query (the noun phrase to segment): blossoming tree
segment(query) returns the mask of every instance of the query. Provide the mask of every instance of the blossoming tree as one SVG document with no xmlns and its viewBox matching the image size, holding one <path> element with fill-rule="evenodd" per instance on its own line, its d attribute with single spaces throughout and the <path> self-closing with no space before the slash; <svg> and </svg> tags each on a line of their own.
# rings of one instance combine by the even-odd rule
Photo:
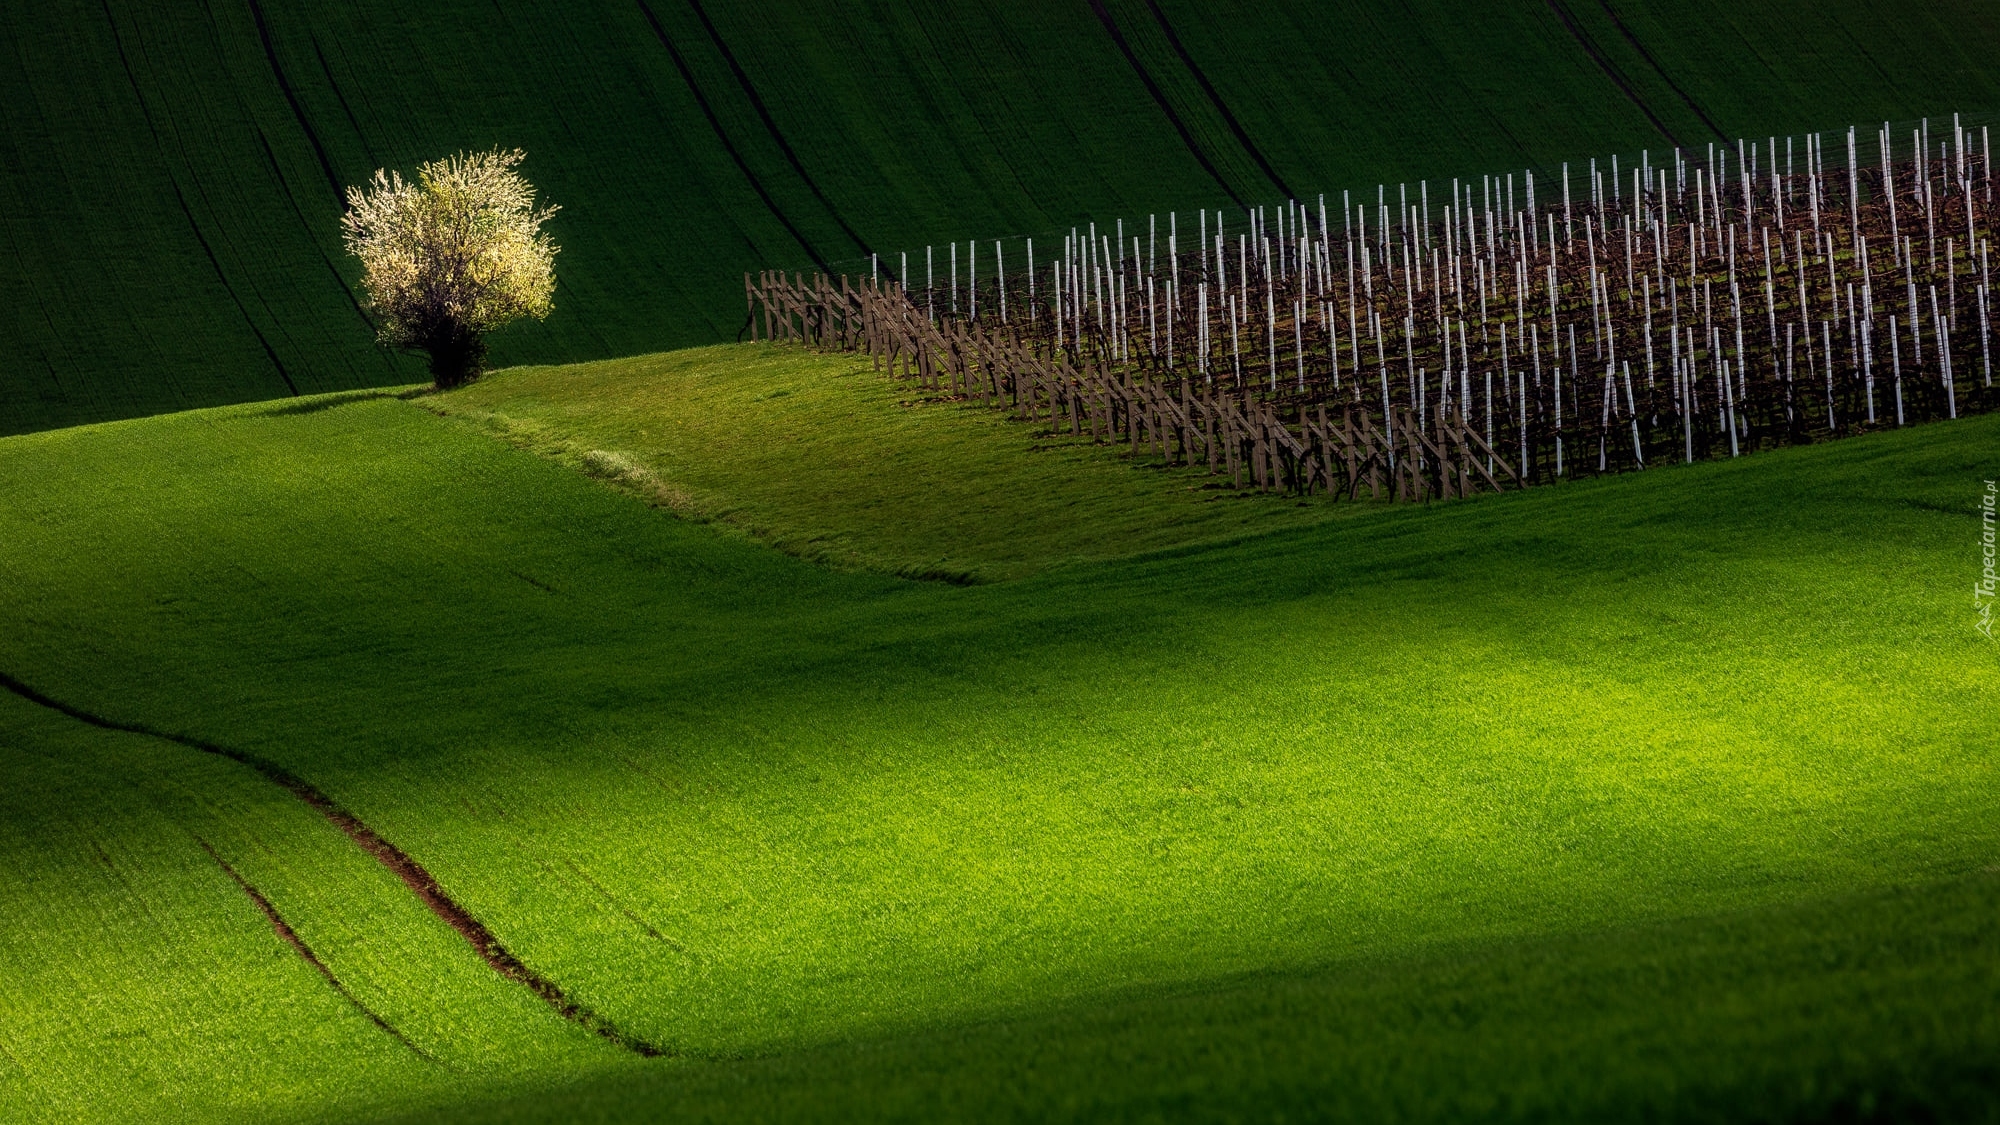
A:
<svg viewBox="0 0 2000 1125">
<path fill-rule="evenodd" d="M 421 165 L 416 182 L 405 182 L 400 173 L 378 170 L 369 185 L 347 189 L 348 211 L 342 220 L 346 248 L 363 262 L 367 303 L 379 318 L 379 341 L 388 347 L 425 351 L 436 386 L 445 390 L 477 379 L 487 350 L 483 334 L 524 316 L 544 319 L 552 309 L 555 284 L 553 260 L 559 249 L 540 227 L 559 209 L 552 205 L 536 208 L 534 187 L 515 171 L 526 153 L 496 149 L 486 153 L 460 154 Z"/>
</svg>

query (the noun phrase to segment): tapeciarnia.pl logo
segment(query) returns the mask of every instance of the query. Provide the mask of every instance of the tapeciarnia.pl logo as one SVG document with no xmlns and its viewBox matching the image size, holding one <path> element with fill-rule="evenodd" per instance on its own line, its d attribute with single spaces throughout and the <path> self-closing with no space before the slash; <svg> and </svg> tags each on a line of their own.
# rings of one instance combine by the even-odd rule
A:
<svg viewBox="0 0 2000 1125">
<path fill-rule="evenodd" d="M 2000 574 L 1996 574 L 1996 501 L 2000 501 L 2000 483 L 1987 479 L 1981 502 L 1981 568 L 1979 580 L 1975 584 L 1974 604 L 1977 615 L 1975 627 L 1990 639 L 1993 638 L 1993 608 L 1996 597 L 2000 597 Z"/>
</svg>

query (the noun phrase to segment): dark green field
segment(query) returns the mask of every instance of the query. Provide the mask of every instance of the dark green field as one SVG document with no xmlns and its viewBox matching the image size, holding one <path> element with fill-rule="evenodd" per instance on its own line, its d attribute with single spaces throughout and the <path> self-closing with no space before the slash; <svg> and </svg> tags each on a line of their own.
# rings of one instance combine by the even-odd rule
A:
<svg viewBox="0 0 2000 1125">
<path fill-rule="evenodd" d="M 2000 473 L 2000 415 L 1429 506 L 1258 494 L 889 380 L 858 358 L 738 341 L 744 269 L 864 265 L 934 240 L 1051 232 L 1078 219 L 1293 196 L 1927 114 L 2000 113 L 2000 20 L 1976 4 L 1203 5 L 1164 0 L 924 9 L 858 4 L 51 3 L 0 10 L 0 216 L 0 1070 L 0 1121 L 2000 1121 L 2000 649 L 1975 626 L 1981 493 Z M 338 238 L 339 186 L 459 148 L 524 146 L 527 176 L 561 205 L 556 315 L 497 335 L 494 373 L 449 394 L 420 389 L 421 362 L 376 349 Z"/>
<path fill-rule="evenodd" d="M 421 366 L 377 352 L 353 299 L 357 270 L 338 250 L 338 186 L 463 147 L 524 146 L 529 177 L 566 210 L 552 227 L 564 250 L 556 316 L 497 337 L 496 363 L 567 362 L 733 340 L 742 323 L 741 273 L 767 266 L 865 268 L 864 258 L 958 239 L 1053 232 L 1083 218 L 1262 202 L 1397 181 L 1467 175 L 1719 140 L 2000 108 L 2000 22 L 1970 0 L 1797 5 L 1713 2 L 1333 5 L 1214 4 L 1105 0 L 1134 66 L 1087 4 L 906 7 L 844 3 L 362 3 L 238 0 L 203 5 L 51 0 L 0 11 L 0 309 L 0 433 L 215 404 L 415 380 Z"/>
<path fill-rule="evenodd" d="M 1205 477 L 1047 440 L 972 406 L 910 400 L 854 362 L 748 346 L 575 369 L 512 370 L 445 397 L 362 396 L 232 408 L 15 437 L 0 443 L 0 664 L 17 690 L 0 698 L 7 776 L 0 1096 L 29 1120 L 472 1114 L 635 1116 L 674 1106 L 732 1117 L 1270 1115 L 1426 1120 L 1625 1116 L 1766 1121 L 1896 1107 L 1954 1117 L 1992 1113 L 2000 1032 L 2000 789 L 1991 752 L 2000 652 L 1975 631 L 1965 597 L 1979 481 L 1994 474 L 2000 419 L 1990 416 L 1792 451 L 1430 507 L 1326 506 L 1200 489 Z M 284 789 L 221 751 L 300 776 L 418 861 L 513 953 L 614 1027 L 672 1056 L 646 1062 L 588 1033 L 493 972 L 386 869 Z M 741 463 L 735 449 L 778 432 L 800 435 L 799 471 Z M 347 992 L 287 948 L 230 871 L 264 897 Z M 1144 516 L 1149 553 L 1117 558 L 1118 516 Z M 930 558 L 974 585 L 887 577 Z M 971 470 L 984 501 L 925 507 Z M 814 441 L 882 451 L 877 465 L 842 462 Z"/>
</svg>

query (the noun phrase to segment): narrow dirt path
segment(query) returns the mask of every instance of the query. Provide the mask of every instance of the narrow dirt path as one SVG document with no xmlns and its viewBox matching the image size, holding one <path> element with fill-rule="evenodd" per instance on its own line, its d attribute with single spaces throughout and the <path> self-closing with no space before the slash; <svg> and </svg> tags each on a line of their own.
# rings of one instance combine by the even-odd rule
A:
<svg viewBox="0 0 2000 1125">
<path fill-rule="evenodd" d="M 269 760 L 206 741 L 102 717 L 51 698 L 4 672 L 0 672 L 0 687 L 19 697 L 94 727 L 150 737 L 228 759 L 251 768 L 321 814 L 362 849 L 397 876 L 436 915 L 459 933 L 496 973 L 531 990 L 565 1018 L 642 1057 L 660 1057 L 671 1053 L 620 1029 L 606 1017 L 566 995 L 561 987 L 523 963 L 473 914 L 449 896 L 426 869 L 312 785 Z M 282 924 L 274 911 L 248 883 L 236 878 L 277 924 Z M 318 961 L 293 934 L 289 940 L 317 965 Z"/>
<path fill-rule="evenodd" d="M 376 1012 L 355 996 L 297 933 L 262 893 L 222 858 L 206 840 L 196 835 L 196 841 L 218 865 L 245 893 L 266 917 L 278 937 L 286 943 L 323 977 L 333 990 L 383 1031 L 393 1037 L 426 1062 L 438 1062 Z"/>
</svg>

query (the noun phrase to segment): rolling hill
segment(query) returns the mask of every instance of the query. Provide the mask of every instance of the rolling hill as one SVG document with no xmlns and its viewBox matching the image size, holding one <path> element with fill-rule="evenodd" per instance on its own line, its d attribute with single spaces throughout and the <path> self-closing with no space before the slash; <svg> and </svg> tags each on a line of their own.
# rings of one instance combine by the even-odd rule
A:
<svg viewBox="0 0 2000 1125">
<path fill-rule="evenodd" d="M 1999 966 L 1992 712 L 2000 676 L 1963 596 L 1999 419 L 1990 415 L 1799 449 L 1424 507 L 1202 497 L 1199 474 L 1070 446 L 959 403 L 914 401 L 849 360 L 748 344 L 580 370 L 516 369 L 454 394 L 351 393 L 67 429 L 0 440 L 0 753 L 5 753 L 0 1107 L 27 1119 L 645 1118 L 670 1106 L 713 1116 L 1092 1117 L 1336 1112 L 1403 1120 L 1641 1117 L 1704 1121 L 1991 1112 Z M 885 454 L 860 463 L 807 441 L 791 476 L 732 451 L 805 430 Z M 894 577 L 932 559 L 970 584 Z"/>
<path fill-rule="evenodd" d="M 195 6 L 59 0 L 0 12 L 0 223 L 0 431 L 13 433 L 198 406 L 409 382 L 421 368 L 374 347 L 337 234 L 342 186 L 452 150 L 505 144 L 529 150 L 528 175 L 565 210 L 554 229 L 565 248 L 556 316 L 497 337 L 496 364 L 569 362 L 731 340 L 741 326 L 740 272 L 765 266 L 864 268 L 866 259 L 960 238 L 1055 231 L 1083 217 L 1273 201 L 1347 187 L 1537 166 L 1599 154 L 2000 106 L 2000 81 L 1983 62 L 2000 48 L 2000 31 L 1977 4 L 1626 3 L 1314 5 L 1097 0 L 1068 6 L 956 5 L 933 9 L 797 1 L 751 6 L 699 0 L 425 5 L 249 0 Z"/>
<path fill-rule="evenodd" d="M 863 270 L 942 240 L 1052 233 L 1084 218 L 1250 205 L 1338 190 L 1954 111 L 2000 121 L 2000 22 L 1975 3 L 1563 0 L 1517 5 L 1090 1 L 1064 6 L 639 0 L 551 3 L 49 0 L 0 10 L 0 820 L 0 1121 L 1287 1120 L 2000 1121 L 2000 791 L 1992 749 L 2000 656 L 1966 600 L 2000 428 L 1996 414 L 1450 502 L 1394 505 L 1252 492 L 880 376 L 863 358 L 739 340 L 745 269 Z M 337 232 L 343 185 L 455 149 L 522 146 L 563 246 L 556 314 L 497 334 L 490 375 L 449 394 L 420 388 L 421 364 L 377 349 Z"/>
</svg>

